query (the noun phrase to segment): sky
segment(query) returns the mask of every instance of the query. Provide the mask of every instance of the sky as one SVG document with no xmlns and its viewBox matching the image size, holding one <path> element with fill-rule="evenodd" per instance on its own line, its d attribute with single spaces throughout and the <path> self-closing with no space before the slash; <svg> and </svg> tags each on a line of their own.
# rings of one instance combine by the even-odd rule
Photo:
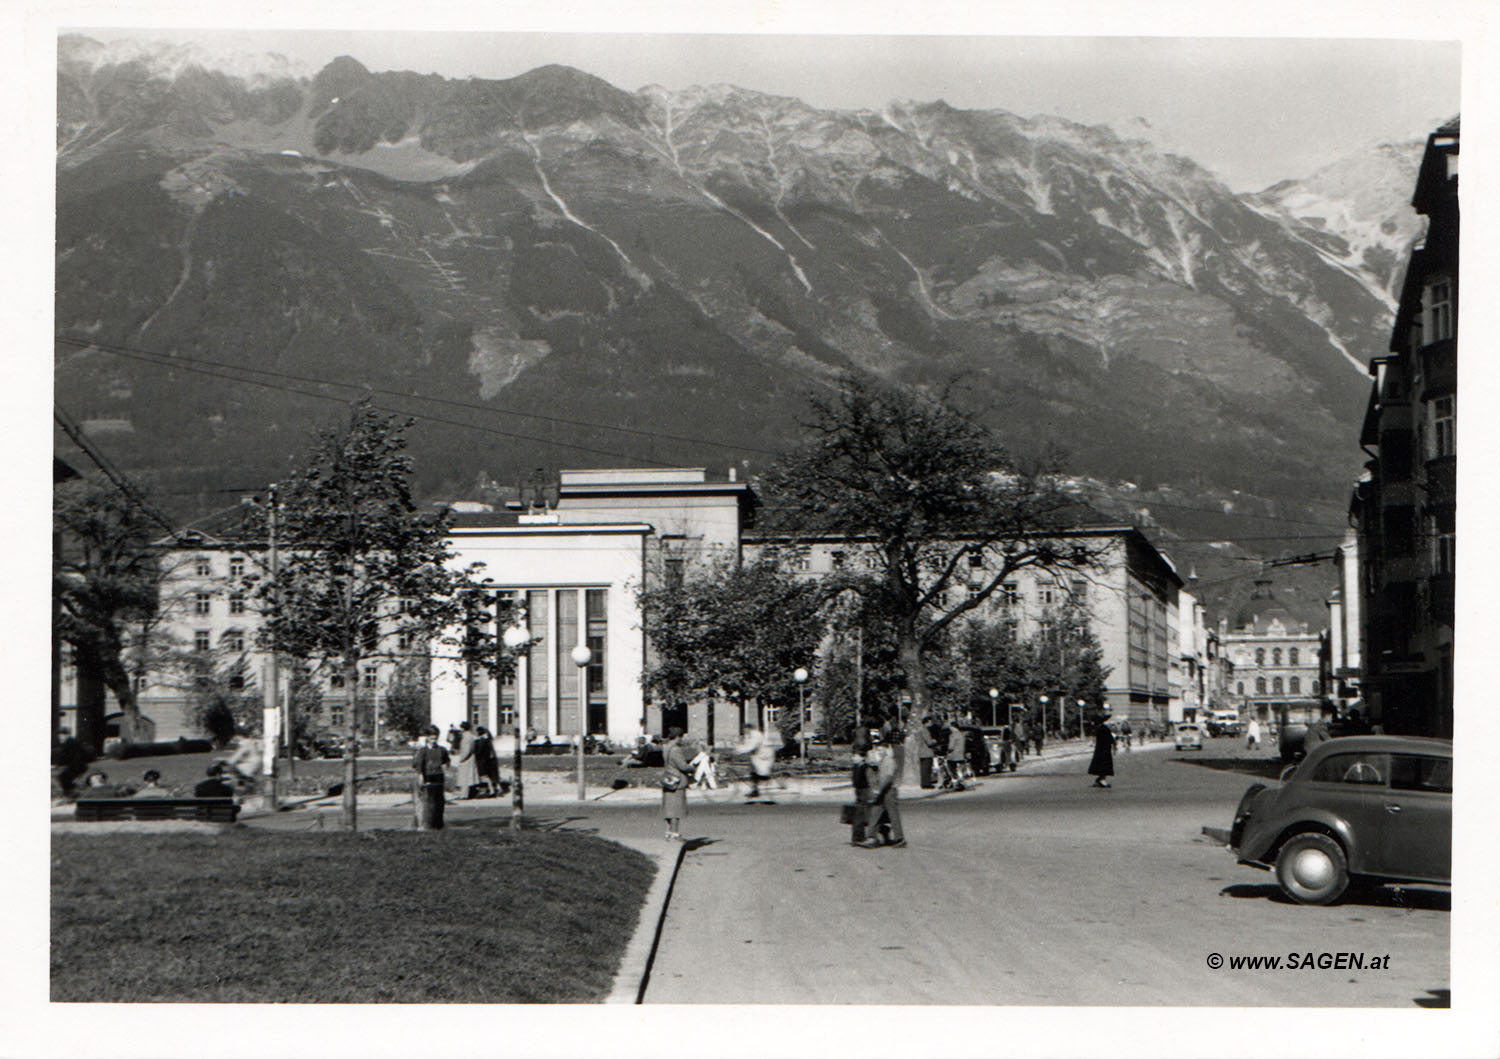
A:
<svg viewBox="0 0 1500 1059">
<path fill-rule="evenodd" d="M 1256 191 L 1282 179 L 1301 177 L 1348 153 L 1384 140 L 1419 137 L 1460 111 L 1461 46 L 1457 40 L 1336 39 L 885 33 L 698 33 L 677 31 L 691 22 L 664 22 L 657 32 L 588 32 L 590 20 L 580 20 L 577 32 L 508 33 L 479 30 L 257 30 L 76 26 L 99 41 L 125 36 L 199 43 L 214 51 L 278 51 L 310 75 L 339 54 L 349 54 L 373 70 L 410 70 L 453 77 L 506 78 L 550 62 L 574 66 L 630 92 L 653 82 L 671 89 L 721 82 L 802 99 L 817 107 L 877 110 L 892 100 L 943 101 L 964 109 L 1002 109 L 1027 117 L 1044 114 L 1123 129 L 1129 119 L 1144 118 L 1161 144 L 1199 161 L 1237 191 Z"/>
</svg>

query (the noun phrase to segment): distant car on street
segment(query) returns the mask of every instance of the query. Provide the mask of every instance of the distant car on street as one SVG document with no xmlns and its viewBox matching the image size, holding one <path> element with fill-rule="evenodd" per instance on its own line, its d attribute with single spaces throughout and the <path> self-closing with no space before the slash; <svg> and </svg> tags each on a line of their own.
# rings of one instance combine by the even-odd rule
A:
<svg viewBox="0 0 1500 1059">
<path fill-rule="evenodd" d="M 1201 751 L 1203 747 L 1203 736 L 1202 729 L 1196 723 L 1180 723 L 1175 726 L 1175 750 L 1197 749 Z"/>
<path fill-rule="evenodd" d="M 1234 849 L 1240 863 L 1273 870 L 1284 894 L 1303 904 L 1326 904 L 1339 899 L 1353 880 L 1369 883 L 1451 883 L 1452 741 L 1409 736 L 1363 735 L 1329 739 L 1312 748 L 1300 763 L 1286 767 L 1279 785 L 1254 784 L 1242 796 L 1229 832 L 1204 827 L 1204 833 L 1223 840 Z"/>
</svg>

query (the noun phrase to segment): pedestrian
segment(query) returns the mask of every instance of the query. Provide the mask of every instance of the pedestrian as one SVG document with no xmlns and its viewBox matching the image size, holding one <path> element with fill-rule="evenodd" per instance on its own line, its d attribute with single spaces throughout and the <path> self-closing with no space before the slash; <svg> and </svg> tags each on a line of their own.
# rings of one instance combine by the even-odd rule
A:
<svg viewBox="0 0 1500 1059">
<path fill-rule="evenodd" d="M 747 755 L 750 768 L 750 788 L 747 798 L 747 802 L 761 799 L 761 785 L 769 785 L 775 754 L 775 747 L 761 730 L 752 724 L 745 724 L 742 730 L 742 738 L 736 749 L 738 753 Z"/>
<path fill-rule="evenodd" d="M 1029 735 L 1026 721 L 1023 715 L 1012 724 L 1012 732 L 1018 759 L 1026 756 L 1029 739 Z"/>
<path fill-rule="evenodd" d="M 423 734 L 421 745 L 415 750 L 412 762 L 415 775 L 413 793 L 417 830 L 438 830 L 443 828 L 445 768 L 449 761 L 448 749 L 438 746 L 439 729 L 431 724 Z"/>
<path fill-rule="evenodd" d="M 1093 786 L 1107 788 L 1111 786 L 1108 778 L 1114 774 L 1113 761 L 1114 736 L 1108 725 L 1108 708 L 1100 716 L 1095 726 L 1095 734 L 1093 755 L 1087 773 L 1096 777 Z"/>
<path fill-rule="evenodd" d="M 868 835 L 860 848 L 875 848 L 883 846 L 903 849 L 907 845 L 901 823 L 898 794 L 899 773 L 902 763 L 897 750 L 901 736 L 898 728 L 888 724 L 879 734 L 872 737 L 873 745 L 867 757 L 867 767 L 873 766 L 874 772 L 870 779 L 869 810 L 866 826 Z"/>
<path fill-rule="evenodd" d="M 1132 728 L 1130 722 L 1127 717 L 1121 724 L 1121 732 L 1126 752 L 1132 749 Z"/>
<path fill-rule="evenodd" d="M 1261 733 L 1261 729 L 1258 718 L 1252 717 L 1247 726 L 1247 749 L 1255 749 L 1259 747 Z"/>
<path fill-rule="evenodd" d="M 933 729 L 936 723 L 933 717 L 927 716 L 917 730 L 919 770 L 919 781 L 921 789 L 932 789 L 934 785 L 934 744 Z M 869 734 L 865 731 L 866 743 Z"/>
<path fill-rule="evenodd" d="M 459 724 L 459 742 L 453 758 L 457 766 L 457 798 L 466 799 L 474 797 L 475 788 L 479 785 L 479 772 L 478 763 L 475 753 L 475 736 L 471 722 L 466 720 Z"/>
<path fill-rule="evenodd" d="M 1031 733 L 1035 755 L 1039 757 L 1042 753 L 1044 740 L 1044 726 L 1043 721 L 1039 718 L 1037 722 L 1031 726 Z"/>
<path fill-rule="evenodd" d="M 966 735 L 964 729 L 955 721 L 949 728 L 948 744 L 946 754 L 949 772 L 952 778 L 952 785 L 960 789 L 964 788 L 968 767 L 965 757 L 965 749 Z"/>
<path fill-rule="evenodd" d="M 706 741 L 700 740 L 695 745 L 696 752 L 690 763 L 693 769 L 693 785 L 697 788 L 717 789 L 716 764 L 711 748 Z"/>
<path fill-rule="evenodd" d="M 681 840 L 681 820 L 686 814 L 686 791 L 692 780 L 691 767 L 687 748 L 683 739 L 683 730 L 677 726 L 668 730 L 663 756 L 663 770 L 661 782 L 663 797 L 662 813 L 666 823 L 666 839 L 671 840 Z"/>
<path fill-rule="evenodd" d="M 143 774 L 142 785 L 133 796 L 139 798 L 168 798 L 172 796 L 171 790 L 161 786 L 161 773 L 155 769 L 148 769 Z"/>
<path fill-rule="evenodd" d="M 866 823 L 871 810 L 870 769 L 868 755 L 872 745 L 869 731 L 861 727 L 855 731 L 851 745 L 851 779 L 854 793 L 853 816 L 851 823 L 851 844 L 858 846 L 864 842 L 867 832 Z"/>
<path fill-rule="evenodd" d="M 479 785 L 484 787 L 487 796 L 494 797 L 499 795 L 500 789 L 499 761 L 491 734 L 485 726 L 478 726 L 474 742 L 474 756 Z"/>
</svg>

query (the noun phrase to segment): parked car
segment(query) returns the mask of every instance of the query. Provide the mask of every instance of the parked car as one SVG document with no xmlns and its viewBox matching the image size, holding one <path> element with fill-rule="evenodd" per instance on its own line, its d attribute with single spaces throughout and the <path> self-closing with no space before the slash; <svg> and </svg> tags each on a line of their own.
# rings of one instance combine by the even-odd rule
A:
<svg viewBox="0 0 1500 1059">
<path fill-rule="evenodd" d="M 996 772 L 1015 771 L 1018 764 L 1018 750 L 1014 743 L 1007 744 L 1004 727 L 986 727 L 979 730 L 989 756 L 989 769 Z"/>
<path fill-rule="evenodd" d="M 1242 796 L 1228 834 L 1206 827 L 1205 833 L 1226 839 L 1241 863 L 1274 871 L 1282 892 L 1302 904 L 1326 904 L 1338 899 L 1353 880 L 1369 883 L 1451 883 L 1452 741 L 1407 736 L 1363 735 L 1328 739 L 1312 748 L 1299 764 L 1287 766 L 1278 785 L 1254 784 Z"/>
<path fill-rule="evenodd" d="M 1175 726 L 1175 750 L 1197 749 L 1201 751 L 1203 747 L 1203 732 L 1199 725 L 1192 723 L 1180 723 Z"/>
</svg>

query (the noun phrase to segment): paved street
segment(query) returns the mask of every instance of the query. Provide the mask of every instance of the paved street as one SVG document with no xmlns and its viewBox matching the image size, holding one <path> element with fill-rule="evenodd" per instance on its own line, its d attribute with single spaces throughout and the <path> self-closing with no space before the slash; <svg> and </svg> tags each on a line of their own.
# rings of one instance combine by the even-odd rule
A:
<svg viewBox="0 0 1500 1059">
<path fill-rule="evenodd" d="M 1018 774 L 987 778 L 982 791 L 908 803 L 904 813 L 910 848 L 869 851 L 852 848 L 831 804 L 694 806 L 683 833 L 702 840 L 684 856 L 644 1000 L 648 1003 L 931 1003 L 1041 1005 L 1261 1005 L 1410 1007 L 1444 1002 L 1448 985 L 1449 894 L 1441 890 L 1384 891 L 1331 907 L 1302 907 L 1283 900 L 1269 873 L 1235 865 L 1231 854 L 1200 835 L 1202 824 L 1225 825 L 1257 765 L 1227 740 L 1212 740 L 1200 756 L 1160 747 L 1118 754 L 1114 789 L 1090 788 L 1082 760 L 1030 762 Z M 1214 970 L 1208 958 L 1294 953 L 1390 955 L 1389 969 Z M 571 824 L 647 842 L 659 830 L 655 812 L 638 807 L 594 810 Z M 1269 754 L 1258 754 L 1262 773 L 1275 771 Z"/>
</svg>

